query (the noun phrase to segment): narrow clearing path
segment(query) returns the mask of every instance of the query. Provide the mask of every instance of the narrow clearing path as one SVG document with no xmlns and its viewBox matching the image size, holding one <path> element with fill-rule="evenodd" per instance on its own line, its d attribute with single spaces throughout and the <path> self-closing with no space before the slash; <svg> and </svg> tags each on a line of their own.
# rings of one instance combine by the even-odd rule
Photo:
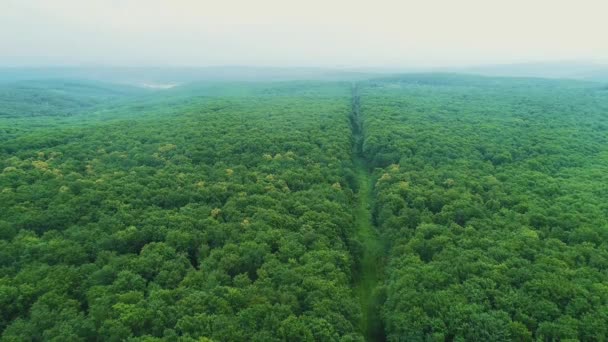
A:
<svg viewBox="0 0 608 342">
<path fill-rule="evenodd" d="M 361 244 L 363 249 L 356 280 L 355 294 L 359 297 L 361 306 L 362 316 L 360 327 L 367 341 L 384 341 L 385 339 L 379 305 L 376 300 L 375 291 L 382 277 L 383 270 L 384 248 L 373 222 L 371 210 L 373 201 L 373 181 L 362 153 L 362 146 L 363 140 L 361 124 L 359 98 L 357 87 L 353 85 L 353 91 L 351 120 L 352 132 L 354 140 L 353 159 L 358 186 L 357 203 L 355 210 L 356 238 Z"/>
</svg>

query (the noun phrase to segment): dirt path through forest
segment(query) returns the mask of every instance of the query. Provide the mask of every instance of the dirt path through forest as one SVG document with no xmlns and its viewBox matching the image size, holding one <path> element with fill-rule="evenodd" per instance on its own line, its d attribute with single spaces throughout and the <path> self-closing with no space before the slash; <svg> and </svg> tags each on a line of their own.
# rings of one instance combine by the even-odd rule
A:
<svg viewBox="0 0 608 342">
<path fill-rule="evenodd" d="M 361 304 L 362 316 L 360 327 L 367 341 L 384 341 L 385 337 L 377 295 L 375 291 L 382 277 L 384 260 L 384 247 L 372 219 L 373 187 L 373 181 L 365 159 L 362 152 L 363 139 L 360 112 L 359 96 L 357 87 L 353 85 L 351 120 L 352 132 L 354 140 L 353 158 L 358 186 L 357 201 L 355 212 L 356 238 L 361 244 L 363 249 L 362 258 L 359 262 L 359 269 L 357 273 L 355 292 L 358 296 Z"/>
</svg>

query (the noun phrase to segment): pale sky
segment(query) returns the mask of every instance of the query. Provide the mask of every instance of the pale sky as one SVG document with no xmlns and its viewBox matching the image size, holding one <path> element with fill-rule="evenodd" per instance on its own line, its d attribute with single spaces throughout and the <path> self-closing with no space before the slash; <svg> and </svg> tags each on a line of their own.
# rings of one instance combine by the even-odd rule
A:
<svg viewBox="0 0 608 342">
<path fill-rule="evenodd" d="M 122 66 L 205 66 L 228 65 L 273 66 L 374 67 L 450 66 L 541 61 L 590 60 L 604 63 L 608 61 L 608 0 L 376 0 L 372 1 L 342 0 L 308 0 L 304 1 L 272 0 L 0 0 L 0 66 L 97 65 Z"/>
</svg>

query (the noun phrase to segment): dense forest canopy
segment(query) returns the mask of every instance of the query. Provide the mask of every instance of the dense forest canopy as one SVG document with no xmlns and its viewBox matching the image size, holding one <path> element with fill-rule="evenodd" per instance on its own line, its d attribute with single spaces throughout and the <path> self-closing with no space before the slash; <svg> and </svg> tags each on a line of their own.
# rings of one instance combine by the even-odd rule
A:
<svg viewBox="0 0 608 342">
<path fill-rule="evenodd" d="M 389 340 L 573 340 L 600 341 L 608 338 L 608 201 L 608 135 L 608 99 L 599 86 L 572 82 L 446 77 L 426 75 L 370 82 L 360 87 L 365 136 L 364 151 L 377 175 L 375 215 L 379 227 L 390 244 L 385 286 L 386 301 L 382 311 Z"/>
<path fill-rule="evenodd" d="M 0 84 L 0 334 L 2 341 L 163 341 L 375 341 L 549 341 L 566 340 L 605 341 L 608 337 L 608 93 L 604 84 L 576 81 L 468 76 L 452 74 L 411 74 L 372 79 L 272 82 L 194 82 L 164 90 L 77 80 L 13 81 Z"/>
<path fill-rule="evenodd" d="M 339 85 L 294 84 L 259 88 L 259 96 L 193 98 L 175 115 L 169 106 L 155 112 L 132 117 L 126 107 L 124 122 L 98 123 L 76 130 L 67 128 L 21 136 L 3 143 L 0 203 L 2 213 L 0 255 L 2 315 L 1 325 L 4 339 L 62 340 L 89 339 L 119 340 L 144 337 L 231 340 L 291 340 L 295 337 L 319 340 L 358 340 L 353 324 L 360 315 L 350 290 L 352 258 L 349 252 L 352 221 L 348 204 L 352 196 L 347 177 L 350 165 L 349 86 Z"/>
</svg>

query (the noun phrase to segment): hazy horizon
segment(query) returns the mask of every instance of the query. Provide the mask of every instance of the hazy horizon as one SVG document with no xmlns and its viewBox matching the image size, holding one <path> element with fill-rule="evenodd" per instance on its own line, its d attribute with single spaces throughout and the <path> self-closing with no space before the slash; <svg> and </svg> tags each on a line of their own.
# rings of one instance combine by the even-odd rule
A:
<svg viewBox="0 0 608 342">
<path fill-rule="evenodd" d="M 0 69 L 89 69 L 93 70 L 98 69 L 102 70 L 105 69 L 142 69 L 177 70 L 182 69 L 186 70 L 191 69 L 252 69 L 303 70 L 318 70 L 354 72 L 368 72 L 390 73 L 399 72 L 450 72 L 456 70 L 463 70 L 499 67 L 524 66 L 545 66 L 574 65 L 604 68 L 608 68 L 608 61 L 595 60 L 571 59 L 569 60 L 549 60 L 498 62 L 489 61 L 485 63 L 455 64 L 442 64 L 426 66 L 424 65 L 362 65 L 338 66 L 326 65 L 295 65 L 231 64 L 185 65 L 169 64 L 152 64 L 146 65 L 124 64 L 83 63 L 61 64 L 20 64 L 6 65 L 0 64 Z"/>
<path fill-rule="evenodd" d="M 342 0 L 325 3 L 321 1 L 293 2 L 266 0 L 257 2 L 233 1 L 214 3 L 207 1 L 178 0 L 170 1 L 157 0 L 93 1 L 59 0 L 48 2 L 37 0 L 3 0 L 3 10 L 0 14 L 0 45 L 4 51 L 0 56 L 0 67 L 62 67 L 66 66 L 123 67 L 206 67 L 229 66 L 349 68 L 430 68 L 568 61 L 608 63 L 608 22 L 602 19 L 608 5 L 599 0 L 585 0 L 570 3 L 541 0 L 532 2 L 520 0 L 507 2 L 470 0 L 456 2 L 411 0 L 405 1 L 380 0 L 373 3 L 354 3 Z"/>
</svg>

